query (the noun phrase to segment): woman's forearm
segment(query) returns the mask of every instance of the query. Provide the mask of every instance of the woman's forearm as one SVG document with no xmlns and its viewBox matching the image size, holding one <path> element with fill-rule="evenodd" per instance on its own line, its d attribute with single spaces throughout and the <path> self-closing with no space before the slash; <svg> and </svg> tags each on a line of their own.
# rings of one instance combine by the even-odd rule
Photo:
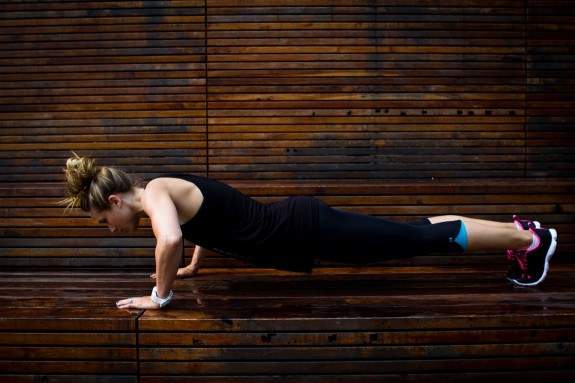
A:
<svg viewBox="0 0 575 383">
<path fill-rule="evenodd" d="M 193 257 L 189 267 L 193 269 L 197 269 L 199 267 L 199 263 L 201 259 L 205 252 L 205 249 L 197 245 L 196 244 L 195 247 Z"/>
<path fill-rule="evenodd" d="M 156 267 L 156 285 L 158 296 L 163 297 L 161 298 L 168 296 L 172 285 L 175 279 L 179 265 L 182 252 L 183 240 L 181 240 L 175 243 L 157 242 L 155 253 Z"/>
</svg>

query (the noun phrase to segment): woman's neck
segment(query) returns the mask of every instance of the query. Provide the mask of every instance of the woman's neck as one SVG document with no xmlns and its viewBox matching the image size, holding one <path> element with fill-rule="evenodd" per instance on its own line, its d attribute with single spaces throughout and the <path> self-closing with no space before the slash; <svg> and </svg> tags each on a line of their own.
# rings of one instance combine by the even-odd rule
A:
<svg viewBox="0 0 575 383">
<path fill-rule="evenodd" d="M 144 209 L 145 205 L 145 190 L 140 187 L 134 187 L 132 192 L 128 198 L 128 204 L 137 216 L 141 217 L 148 217 Z"/>
</svg>

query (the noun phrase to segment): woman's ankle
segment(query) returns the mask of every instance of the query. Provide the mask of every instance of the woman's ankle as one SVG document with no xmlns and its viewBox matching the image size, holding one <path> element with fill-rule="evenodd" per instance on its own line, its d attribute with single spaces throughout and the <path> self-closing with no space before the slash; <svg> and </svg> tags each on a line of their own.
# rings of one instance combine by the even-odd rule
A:
<svg viewBox="0 0 575 383">
<path fill-rule="evenodd" d="M 530 247 L 532 244 L 534 240 L 534 234 L 529 230 L 520 230 L 522 231 L 517 231 L 518 238 L 518 243 L 520 243 L 519 247 L 515 248 L 518 250 L 524 250 Z"/>
</svg>

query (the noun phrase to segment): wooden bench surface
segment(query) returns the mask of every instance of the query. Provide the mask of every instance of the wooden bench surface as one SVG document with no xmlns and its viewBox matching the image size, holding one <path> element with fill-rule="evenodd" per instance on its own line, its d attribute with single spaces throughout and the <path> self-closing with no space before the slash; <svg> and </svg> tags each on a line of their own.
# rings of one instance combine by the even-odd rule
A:
<svg viewBox="0 0 575 383">
<path fill-rule="evenodd" d="M 512 287 L 504 278 L 507 265 L 469 262 L 458 265 L 342 267 L 318 269 L 308 276 L 268 269 L 245 269 L 205 268 L 194 278 L 175 281 L 175 300 L 163 310 L 121 310 L 114 307 L 117 299 L 149 294 L 153 283 L 146 272 L 0 272 L 4 285 L 0 303 L 0 373 L 17 383 L 48 376 L 58 382 L 66 374 L 82 375 L 87 382 L 161 382 L 184 381 L 245 382 L 248 376 L 255 381 L 271 381 L 278 376 L 305 376 L 304 381 L 321 382 L 388 379 L 394 381 L 406 376 L 412 381 L 427 381 L 431 376 L 453 379 L 463 373 L 469 381 L 510 376 L 537 379 L 553 377 L 560 381 L 575 378 L 572 368 L 575 358 L 575 264 L 553 264 L 548 278 L 537 288 Z M 473 255 L 460 257 L 472 261 Z"/>
</svg>

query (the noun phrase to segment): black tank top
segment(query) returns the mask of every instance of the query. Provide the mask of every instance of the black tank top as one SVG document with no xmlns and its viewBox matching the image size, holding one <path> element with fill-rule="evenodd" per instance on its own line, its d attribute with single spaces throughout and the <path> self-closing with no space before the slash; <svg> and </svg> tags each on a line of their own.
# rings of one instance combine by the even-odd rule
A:
<svg viewBox="0 0 575 383">
<path fill-rule="evenodd" d="M 243 194 L 238 190 L 223 182 L 197 175 L 185 173 L 169 173 L 159 177 L 180 178 L 194 183 L 201 191 L 204 199 L 197 213 L 187 222 L 180 226 L 184 238 L 200 246 L 228 256 L 240 258 L 255 264 L 293 271 L 311 272 L 314 256 L 317 252 L 319 200 L 310 196 L 292 196 L 270 204 L 263 204 Z"/>
</svg>

